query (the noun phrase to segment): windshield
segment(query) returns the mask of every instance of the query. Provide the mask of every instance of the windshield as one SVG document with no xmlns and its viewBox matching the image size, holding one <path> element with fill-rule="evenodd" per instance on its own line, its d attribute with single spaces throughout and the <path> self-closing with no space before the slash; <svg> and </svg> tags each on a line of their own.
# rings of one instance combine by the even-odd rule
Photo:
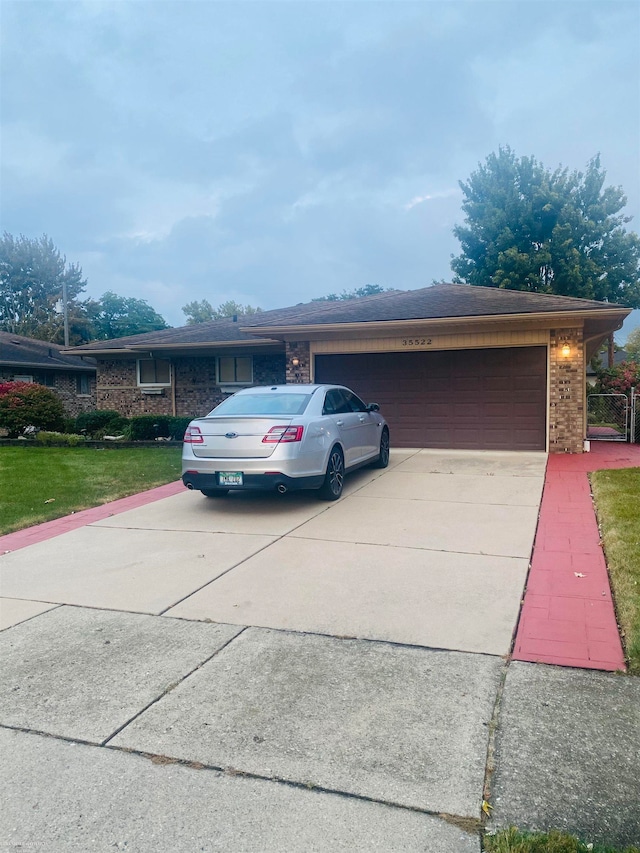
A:
<svg viewBox="0 0 640 853">
<path fill-rule="evenodd" d="M 278 415 L 295 416 L 303 413 L 312 395 L 300 393 L 279 393 L 275 392 L 271 394 L 245 394 L 231 396 L 221 403 L 209 413 L 208 417 L 220 415 Z"/>
</svg>

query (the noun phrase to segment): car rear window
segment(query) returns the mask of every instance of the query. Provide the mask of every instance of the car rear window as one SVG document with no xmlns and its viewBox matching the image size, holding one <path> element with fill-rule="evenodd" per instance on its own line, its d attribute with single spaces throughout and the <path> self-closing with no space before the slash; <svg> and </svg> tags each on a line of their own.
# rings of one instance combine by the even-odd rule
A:
<svg viewBox="0 0 640 853">
<path fill-rule="evenodd" d="M 311 394 L 281 393 L 274 392 L 273 394 L 249 394 L 235 395 L 228 398 L 211 411 L 209 416 L 224 415 L 286 415 L 293 416 L 302 414 L 305 410 L 312 395 Z"/>
</svg>

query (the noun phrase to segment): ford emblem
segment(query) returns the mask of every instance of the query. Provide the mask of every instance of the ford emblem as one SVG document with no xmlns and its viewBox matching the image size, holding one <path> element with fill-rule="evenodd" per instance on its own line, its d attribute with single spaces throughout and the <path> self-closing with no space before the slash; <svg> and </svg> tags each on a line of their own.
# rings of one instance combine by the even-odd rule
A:
<svg viewBox="0 0 640 853">
<path fill-rule="evenodd" d="M 229 432 L 225 434 L 225 436 L 226 438 L 231 439 L 238 437 L 238 434 L 235 432 Z"/>
</svg>

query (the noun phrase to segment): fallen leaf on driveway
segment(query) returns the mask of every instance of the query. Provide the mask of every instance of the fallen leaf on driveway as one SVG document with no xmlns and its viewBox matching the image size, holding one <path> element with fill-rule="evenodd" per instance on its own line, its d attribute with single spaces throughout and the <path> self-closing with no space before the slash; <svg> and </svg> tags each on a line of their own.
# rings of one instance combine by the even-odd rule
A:
<svg viewBox="0 0 640 853">
<path fill-rule="evenodd" d="M 483 800 L 482 803 L 482 810 L 486 815 L 490 816 L 490 812 L 494 807 L 489 803 L 485 800 Z"/>
<path fill-rule="evenodd" d="M 587 576 L 586 574 L 578 572 L 574 572 L 574 575 L 579 578 L 583 578 Z"/>
</svg>

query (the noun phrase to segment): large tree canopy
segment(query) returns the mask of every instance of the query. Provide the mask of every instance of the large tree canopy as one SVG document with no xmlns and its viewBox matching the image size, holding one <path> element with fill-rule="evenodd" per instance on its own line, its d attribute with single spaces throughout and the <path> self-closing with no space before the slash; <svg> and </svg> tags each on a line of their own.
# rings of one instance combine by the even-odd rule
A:
<svg viewBox="0 0 640 853">
<path fill-rule="evenodd" d="M 192 325 L 213 320 L 223 319 L 229 317 L 250 315 L 261 312 L 261 308 L 248 305 L 241 305 L 233 300 L 229 300 L 219 305 L 218 308 L 214 308 L 208 300 L 204 299 L 200 301 L 194 301 L 183 306 L 182 310 L 185 314 L 187 318 L 187 325 Z"/>
<path fill-rule="evenodd" d="M 163 318 L 144 300 L 128 297 L 122 297 L 108 290 L 96 301 L 90 300 L 85 303 L 85 307 L 93 328 L 93 338 L 100 340 L 110 339 L 170 328 Z"/>
<path fill-rule="evenodd" d="M 62 310 L 63 293 L 65 286 L 70 320 L 80 327 L 82 311 L 78 298 L 86 287 L 81 268 L 76 264 L 68 264 L 50 239 L 45 235 L 37 239 L 31 239 L 21 235 L 17 239 L 5 232 L 0 240 L 0 329 L 11 333 L 45 340 L 62 342 L 64 321 Z"/>
<path fill-rule="evenodd" d="M 51 239 L 44 235 L 36 240 L 21 235 L 18 239 L 5 232 L 0 241 L 0 330 L 60 344 L 64 344 L 64 325 L 63 298 L 66 292 L 70 345 L 77 345 L 91 340 L 117 337 L 168 328 L 167 324 L 146 301 L 118 296 L 108 291 L 98 300 L 83 300 L 79 298 L 87 286 L 79 264 L 68 264 Z"/>
<path fill-rule="evenodd" d="M 311 301 L 335 301 L 348 300 L 382 293 L 386 291 L 382 286 L 375 284 L 368 284 L 350 291 L 343 291 L 340 294 L 332 293 L 325 296 L 315 298 Z M 388 291 L 393 288 L 387 288 Z"/>
<path fill-rule="evenodd" d="M 488 157 L 461 187 L 464 197 L 465 224 L 454 227 L 454 234 L 461 242 L 462 254 L 451 261 L 456 281 L 476 285 L 542 292 L 613 302 L 632 307 L 640 307 L 640 238 L 623 227 L 630 220 L 621 213 L 627 200 L 620 187 L 604 186 L 605 174 L 598 155 L 590 161 L 584 173 L 560 168 L 551 172 L 532 157 L 517 158 L 508 146 Z"/>
</svg>

